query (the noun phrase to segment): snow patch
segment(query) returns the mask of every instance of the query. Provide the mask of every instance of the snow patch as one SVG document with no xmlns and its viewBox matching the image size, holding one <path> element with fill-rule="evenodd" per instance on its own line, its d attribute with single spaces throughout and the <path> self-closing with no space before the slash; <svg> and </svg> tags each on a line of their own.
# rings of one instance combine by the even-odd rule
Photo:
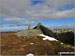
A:
<svg viewBox="0 0 75 56">
<path fill-rule="evenodd" d="M 47 35 L 42 34 L 38 35 L 46 38 L 43 38 L 43 40 L 47 40 L 54 41 L 59 41 L 55 39 L 55 38 L 47 36 Z"/>
<path fill-rule="evenodd" d="M 35 43 L 30 43 L 32 45 Z"/>
<path fill-rule="evenodd" d="M 61 44 L 63 44 L 62 42 Z"/>
<path fill-rule="evenodd" d="M 30 54 L 25 55 L 27 56 L 34 56 L 34 54 L 30 53 Z"/>
</svg>

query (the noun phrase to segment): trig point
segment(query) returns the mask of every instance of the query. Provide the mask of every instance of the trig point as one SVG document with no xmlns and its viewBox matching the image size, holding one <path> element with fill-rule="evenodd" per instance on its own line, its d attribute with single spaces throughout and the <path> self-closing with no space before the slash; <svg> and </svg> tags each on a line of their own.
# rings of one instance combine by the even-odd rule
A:
<svg viewBox="0 0 75 56">
<path fill-rule="evenodd" d="M 32 29 L 31 28 L 31 25 L 29 23 L 28 25 L 28 30 Z"/>
</svg>

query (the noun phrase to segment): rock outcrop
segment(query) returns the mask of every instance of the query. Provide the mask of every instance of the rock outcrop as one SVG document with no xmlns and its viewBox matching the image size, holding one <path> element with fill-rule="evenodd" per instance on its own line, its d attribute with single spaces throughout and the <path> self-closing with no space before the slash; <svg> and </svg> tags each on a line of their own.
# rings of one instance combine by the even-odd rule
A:
<svg viewBox="0 0 75 56">
<path fill-rule="evenodd" d="M 22 30 L 16 33 L 17 36 L 38 36 L 39 34 L 43 34 L 47 35 L 51 37 L 53 37 L 53 33 L 54 34 L 52 30 L 53 29 L 49 29 L 41 24 L 42 23 L 37 23 L 39 24 L 32 29 L 28 30 Z"/>
<path fill-rule="evenodd" d="M 30 30 L 23 30 L 16 33 L 16 34 L 18 37 L 23 36 L 39 36 L 37 35 L 42 34 L 42 31 L 38 29 L 32 29 Z"/>
<path fill-rule="evenodd" d="M 54 38 L 62 42 L 63 43 L 71 45 L 75 46 L 74 45 L 74 32 L 67 32 L 59 33 L 59 34 L 54 32 L 52 29 L 49 29 L 41 24 L 40 22 L 36 27 L 33 28 L 36 29 L 40 29 L 43 33 L 43 34 Z"/>
<path fill-rule="evenodd" d="M 34 29 L 40 29 L 43 33 L 44 34 L 49 36 L 52 37 L 54 36 L 54 34 L 53 30 L 48 28 L 44 26 L 40 23 L 38 25 L 33 28 Z"/>
<path fill-rule="evenodd" d="M 19 32 L 16 33 L 18 37 L 19 36 L 38 36 L 39 34 L 43 34 L 54 38 L 66 44 L 69 44 L 74 46 L 74 33 L 73 32 L 69 32 L 68 34 L 68 32 L 64 33 L 60 33 L 58 34 L 53 31 L 53 30 L 46 27 L 40 23 L 32 29 L 28 30 L 23 30 Z"/>
</svg>

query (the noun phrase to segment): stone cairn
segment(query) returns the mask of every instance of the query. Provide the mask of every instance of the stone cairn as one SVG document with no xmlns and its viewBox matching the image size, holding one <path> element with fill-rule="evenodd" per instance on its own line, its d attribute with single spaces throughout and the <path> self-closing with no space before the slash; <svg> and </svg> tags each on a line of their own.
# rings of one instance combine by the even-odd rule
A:
<svg viewBox="0 0 75 56">
<path fill-rule="evenodd" d="M 31 27 L 32 26 L 28 25 L 28 29 L 26 30 L 22 30 L 16 33 L 17 36 L 19 37 L 24 36 L 22 37 L 28 36 L 26 37 L 31 36 L 38 36 L 39 34 L 43 34 L 41 30 L 39 29 L 35 29 L 31 29 Z M 38 28 L 39 28 L 39 24 L 38 23 Z"/>
</svg>

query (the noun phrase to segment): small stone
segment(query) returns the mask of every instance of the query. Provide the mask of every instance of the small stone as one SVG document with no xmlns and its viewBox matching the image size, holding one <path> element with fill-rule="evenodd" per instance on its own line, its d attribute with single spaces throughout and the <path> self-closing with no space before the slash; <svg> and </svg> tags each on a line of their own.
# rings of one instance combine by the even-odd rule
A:
<svg viewBox="0 0 75 56">
<path fill-rule="evenodd" d="M 32 53 L 25 55 L 27 56 L 34 56 L 34 54 L 30 54 Z"/>
<path fill-rule="evenodd" d="M 32 45 L 35 43 L 30 43 Z"/>
</svg>

